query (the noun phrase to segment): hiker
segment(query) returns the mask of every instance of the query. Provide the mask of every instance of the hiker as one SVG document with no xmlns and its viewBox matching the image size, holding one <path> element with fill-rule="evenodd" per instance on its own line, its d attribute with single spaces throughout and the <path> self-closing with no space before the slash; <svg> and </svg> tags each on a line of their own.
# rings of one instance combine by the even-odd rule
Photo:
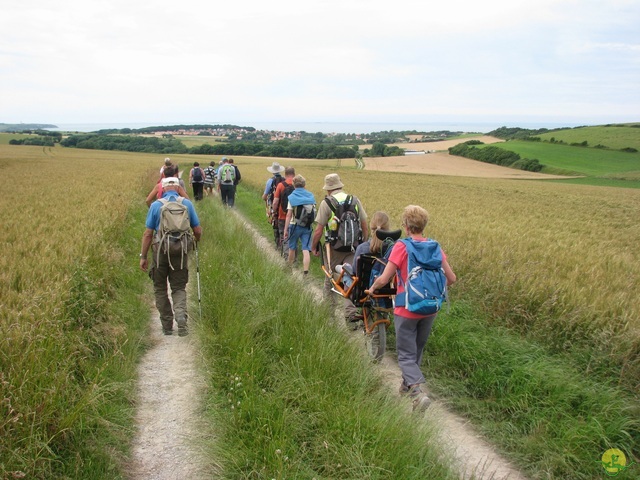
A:
<svg viewBox="0 0 640 480">
<path fill-rule="evenodd" d="M 234 158 L 230 158 L 229 160 L 229 164 L 232 165 L 235 171 L 234 184 L 235 189 L 233 190 L 237 189 L 237 185 L 240 183 L 241 179 L 241 175 L 240 171 L 238 167 L 234 162 Z"/>
<path fill-rule="evenodd" d="M 353 263 L 354 253 L 357 245 L 368 238 L 367 223 L 367 215 L 359 199 L 352 195 L 347 195 L 343 190 L 344 186 L 338 174 L 332 173 L 325 176 L 323 190 L 327 191 L 327 196 L 319 205 L 316 219 L 317 225 L 312 238 L 312 249 L 315 256 L 320 256 L 320 242 L 324 232 L 326 240 L 324 248 L 326 257 L 325 263 L 330 272 L 334 272 L 337 265 L 348 263 Z M 345 245 L 346 239 L 337 239 L 335 235 L 343 230 L 337 227 L 337 214 L 340 210 L 349 212 L 353 218 L 350 223 L 353 228 L 358 230 L 349 241 L 350 245 Z M 351 300 L 344 298 L 345 320 L 348 325 L 355 320 L 357 313 L 356 309 Z M 331 302 L 332 307 L 336 307 L 336 301 L 332 293 L 332 286 L 331 279 L 326 277 L 324 282 L 323 297 Z"/>
<path fill-rule="evenodd" d="M 285 222 L 287 214 L 287 196 L 294 190 L 293 183 L 293 179 L 295 175 L 295 170 L 293 166 L 289 166 L 284 169 L 285 177 L 284 181 L 278 184 L 274 194 L 272 209 L 277 218 L 278 231 L 280 243 L 277 247 L 280 254 L 284 256 L 288 256 L 288 248 L 284 241 Z"/>
<path fill-rule="evenodd" d="M 204 193 L 208 196 L 212 194 L 215 181 L 216 171 L 215 165 L 215 161 L 211 161 L 208 167 L 204 168 Z"/>
<path fill-rule="evenodd" d="M 204 186 L 205 174 L 204 170 L 199 166 L 199 162 L 194 162 L 193 167 L 190 171 L 189 178 L 189 182 L 192 186 L 194 195 L 194 200 L 197 201 L 202 200 L 203 196 L 203 190 Z"/>
<path fill-rule="evenodd" d="M 293 178 L 292 182 L 295 189 L 289 194 L 287 212 L 285 223 L 287 227 L 284 231 L 284 236 L 283 241 L 288 242 L 288 262 L 291 266 L 295 260 L 298 240 L 300 239 L 303 258 L 303 275 L 308 274 L 310 263 L 311 240 L 312 226 L 316 212 L 315 206 L 316 204 L 315 199 L 312 193 L 305 189 L 306 181 L 302 175 L 297 175 Z"/>
<path fill-rule="evenodd" d="M 191 201 L 182 197 L 178 193 L 179 180 L 175 177 L 169 177 L 162 180 L 163 198 L 153 202 L 147 214 L 145 230 L 142 237 L 140 259 L 140 268 L 148 274 L 153 281 L 156 307 L 159 311 L 163 334 L 172 335 L 174 320 L 178 326 L 178 333 L 181 337 L 187 334 L 187 305 L 186 286 L 188 282 L 188 253 L 192 234 L 196 242 L 200 240 L 202 231 L 196 211 Z M 166 214 L 170 212 L 182 212 L 183 215 L 179 217 L 182 222 L 173 228 L 179 228 L 179 241 L 171 243 L 171 238 L 161 235 L 165 227 L 174 216 Z M 149 266 L 147 255 L 152 246 L 152 260 Z M 173 245 L 177 245 L 177 254 L 174 250 Z M 188 218 L 184 217 L 185 206 Z M 169 287 L 171 292 L 171 300 L 169 296 Z"/>
<path fill-rule="evenodd" d="M 277 212 L 273 212 L 272 206 L 274 194 L 278 184 L 284 181 L 284 177 L 280 174 L 286 169 L 277 162 L 273 162 L 271 166 L 266 170 L 274 175 L 266 181 L 265 188 L 262 198 L 265 202 L 266 212 L 267 217 L 273 228 L 275 244 L 276 244 L 276 248 L 280 247 L 282 240 L 279 234 Z"/>
<path fill-rule="evenodd" d="M 372 216 L 369 225 L 370 234 L 369 239 L 358 245 L 354 254 L 353 264 L 346 263 L 336 267 L 336 272 L 339 273 L 345 268 L 345 274 L 343 278 L 344 289 L 348 289 L 353 282 L 353 276 L 357 271 L 358 261 L 361 255 L 365 255 L 369 254 L 376 255 L 380 255 L 382 248 L 382 241 L 376 237 L 376 231 L 381 230 L 386 231 L 390 230 L 390 220 L 387 214 L 381 211 L 377 211 Z"/>
<path fill-rule="evenodd" d="M 386 285 L 394 275 L 398 275 L 396 302 L 394 310 L 394 320 L 398 361 L 402 374 L 402 382 L 399 390 L 401 394 L 406 395 L 411 399 L 414 411 L 425 411 L 431 402 L 426 393 L 422 391 L 421 385 L 425 383 L 425 379 L 420 369 L 423 353 L 435 319 L 438 314 L 422 315 L 409 311 L 404 305 L 404 286 L 408 279 L 408 255 L 405 240 L 395 242 L 384 271 L 372 284 L 368 290 L 373 291 Z M 428 240 L 423 234 L 429 218 L 426 210 L 420 206 L 410 205 L 404 208 L 402 216 L 402 226 L 407 236 L 414 242 L 424 242 Z M 456 277 L 447 260 L 446 255 L 442 251 L 442 264 L 447 286 L 451 285 L 456 281 Z"/>
<path fill-rule="evenodd" d="M 160 170 L 160 174 L 161 178 L 165 178 L 166 176 L 164 171 L 167 167 L 172 165 L 171 159 L 168 157 L 164 159 L 164 163 L 161 167 Z"/>
<path fill-rule="evenodd" d="M 157 199 L 162 198 L 163 192 L 162 181 L 162 177 L 148 195 L 145 201 L 148 207 Z M 178 165 L 169 165 L 163 170 L 163 174 L 165 174 L 169 177 L 178 177 Z M 189 199 L 189 197 L 184 187 L 185 187 L 184 182 L 179 178 L 179 183 L 177 191 L 181 197 Z"/>
<path fill-rule="evenodd" d="M 234 183 L 235 177 L 235 169 L 233 165 L 229 164 L 229 160 L 224 156 L 222 159 L 222 165 L 219 167 L 217 177 L 218 188 L 223 204 L 229 207 L 233 207 L 235 200 L 235 187 Z"/>
</svg>

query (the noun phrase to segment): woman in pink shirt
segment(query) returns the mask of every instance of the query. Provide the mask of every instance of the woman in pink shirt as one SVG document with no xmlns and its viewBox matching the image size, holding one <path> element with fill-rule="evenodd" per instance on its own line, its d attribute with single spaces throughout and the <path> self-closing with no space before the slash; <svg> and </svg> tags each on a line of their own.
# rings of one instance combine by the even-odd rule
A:
<svg viewBox="0 0 640 480">
<path fill-rule="evenodd" d="M 423 352 L 437 314 L 424 316 L 409 311 L 403 306 L 395 306 L 394 311 L 394 323 L 396 334 L 396 344 L 399 366 L 401 370 L 403 379 L 400 389 L 400 393 L 407 394 L 412 401 L 414 411 L 425 411 L 431 402 L 426 393 L 422 391 L 421 385 L 426 382 L 420 368 Z M 408 257 L 405 245 L 402 241 L 398 241 L 394 245 L 386 267 L 382 274 L 374 281 L 370 288 L 372 292 L 388 283 L 396 274 L 400 277 L 397 286 L 397 297 L 403 294 L 407 276 Z M 428 222 L 428 213 L 424 208 L 414 205 L 409 205 L 404 209 L 402 217 L 402 226 L 408 237 L 416 241 L 427 241 L 424 231 Z M 443 251 L 443 258 L 442 265 L 448 286 L 456 282 L 456 276 L 450 266 Z"/>
</svg>

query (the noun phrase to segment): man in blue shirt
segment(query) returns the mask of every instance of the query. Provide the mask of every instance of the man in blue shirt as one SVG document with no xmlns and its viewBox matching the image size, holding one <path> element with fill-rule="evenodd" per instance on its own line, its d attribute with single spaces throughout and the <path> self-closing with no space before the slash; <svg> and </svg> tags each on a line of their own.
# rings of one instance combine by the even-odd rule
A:
<svg viewBox="0 0 640 480">
<path fill-rule="evenodd" d="M 162 252 L 159 235 L 161 219 L 161 210 L 164 204 L 162 200 L 157 200 L 150 205 L 146 220 L 146 228 L 143 234 L 140 257 L 140 267 L 144 272 L 149 271 L 149 276 L 153 281 L 156 306 L 159 312 L 164 335 L 172 335 L 174 319 L 178 326 L 178 333 L 181 337 L 187 334 L 187 307 L 186 286 L 188 282 L 188 249 L 186 243 L 184 249 L 180 253 Z M 176 176 L 162 179 L 163 194 L 161 198 L 169 203 L 175 202 L 182 203 L 187 209 L 189 224 L 196 242 L 200 240 L 202 229 L 195 209 L 191 201 L 180 196 L 177 192 L 179 180 Z M 153 256 L 150 268 L 147 257 L 149 250 L 153 245 Z M 171 291 L 171 301 L 169 297 L 169 284 Z"/>
</svg>

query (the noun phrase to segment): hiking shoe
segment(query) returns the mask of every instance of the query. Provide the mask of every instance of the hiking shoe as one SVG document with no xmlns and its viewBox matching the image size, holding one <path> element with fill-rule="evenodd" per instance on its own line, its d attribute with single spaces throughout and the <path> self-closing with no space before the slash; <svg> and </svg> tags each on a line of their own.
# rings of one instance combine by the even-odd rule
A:
<svg viewBox="0 0 640 480">
<path fill-rule="evenodd" d="M 408 393 L 410 399 L 412 399 L 412 408 L 413 412 L 422 413 L 428 408 L 431 403 L 431 399 L 422 391 L 419 384 L 413 386 L 409 388 Z"/>
<path fill-rule="evenodd" d="M 163 334 L 167 336 L 168 336 L 172 335 L 173 331 L 174 330 L 168 329 L 163 329 Z"/>
<path fill-rule="evenodd" d="M 405 395 L 409 393 L 409 387 L 406 385 L 404 381 L 403 380 L 399 388 L 399 392 L 401 395 Z"/>
<path fill-rule="evenodd" d="M 425 412 L 431 403 L 431 399 L 424 393 L 420 393 L 417 397 L 413 399 L 412 404 L 412 408 L 413 412 L 421 413 Z"/>
<path fill-rule="evenodd" d="M 178 336 L 183 337 L 188 335 L 188 331 L 186 326 L 183 326 L 178 328 Z"/>
</svg>

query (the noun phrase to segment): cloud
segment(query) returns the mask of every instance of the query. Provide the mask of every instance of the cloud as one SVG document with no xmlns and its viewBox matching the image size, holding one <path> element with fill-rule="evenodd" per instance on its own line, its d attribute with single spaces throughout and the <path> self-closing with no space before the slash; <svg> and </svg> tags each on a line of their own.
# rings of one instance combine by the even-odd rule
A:
<svg viewBox="0 0 640 480">
<path fill-rule="evenodd" d="M 90 2 L 70 0 L 58 5 L 40 0 L 26 0 L 5 5 L 0 21 L 0 105 L 1 121 L 100 121 L 104 117 L 133 121 L 171 116 L 209 118 L 239 115 L 268 118 L 357 118 L 446 114 L 504 115 L 508 114 L 561 115 L 570 110 L 594 116 L 615 109 L 624 113 L 640 111 L 637 86 L 640 82 L 638 21 L 640 6 L 629 0 L 540 0 L 534 4 L 523 0 L 425 2 L 421 0 L 342 0 L 213 2 L 196 0 L 187 4 L 166 0 L 135 2 L 116 0 Z M 45 118 L 23 118 L 27 114 Z"/>
</svg>

